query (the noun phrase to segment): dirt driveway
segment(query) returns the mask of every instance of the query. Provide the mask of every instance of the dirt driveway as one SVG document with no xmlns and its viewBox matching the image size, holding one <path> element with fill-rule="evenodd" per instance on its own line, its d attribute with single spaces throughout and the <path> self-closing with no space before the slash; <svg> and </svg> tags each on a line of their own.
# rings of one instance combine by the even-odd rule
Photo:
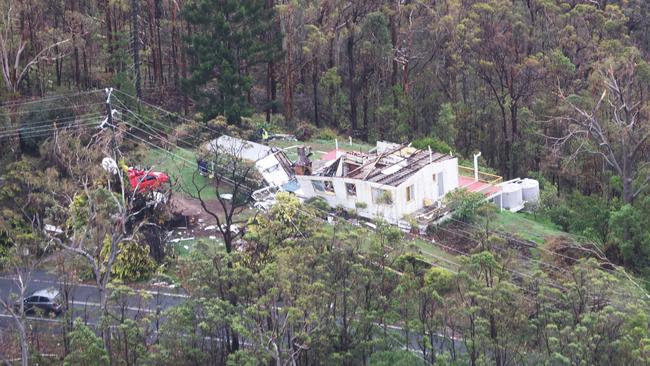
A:
<svg viewBox="0 0 650 366">
<path fill-rule="evenodd" d="M 199 200 L 177 193 L 176 193 L 171 196 L 170 203 L 172 213 L 186 216 L 192 220 L 199 221 L 205 225 L 212 225 L 216 224 L 215 218 L 204 210 Z M 223 217 L 224 211 L 220 203 L 216 198 L 205 202 L 207 207 L 211 212 Z"/>
</svg>

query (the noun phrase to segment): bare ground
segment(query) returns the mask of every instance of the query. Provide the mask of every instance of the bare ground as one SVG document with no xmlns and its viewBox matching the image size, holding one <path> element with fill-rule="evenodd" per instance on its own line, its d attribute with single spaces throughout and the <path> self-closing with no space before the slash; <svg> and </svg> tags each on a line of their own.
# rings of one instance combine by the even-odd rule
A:
<svg viewBox="0 0 650 366">
<path fill-rule="evenodd" d="M 170 200 L 171 213 L 180 215 L 187 216 L 189 220 L 200 222 L 206 225 L 216 225 L 216 219 L 211 215 L 206 212 L 202 206 L 200 201 L 196 199 L 188 197 L 182 194 L 173 194 Z M 224 215 L 223 207 L 217 199 L 205 200 L 206 207 L 213 213 L 221 217 Z"/>
</svg>

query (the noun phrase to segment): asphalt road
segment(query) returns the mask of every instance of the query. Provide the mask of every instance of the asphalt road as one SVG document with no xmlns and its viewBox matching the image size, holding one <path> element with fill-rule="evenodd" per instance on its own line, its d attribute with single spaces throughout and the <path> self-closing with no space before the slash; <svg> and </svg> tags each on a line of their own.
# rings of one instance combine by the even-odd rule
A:
<svg viewBox="0 0 650 366">
<path fill-rule="evenodd" d="M 111 307 L 110 311 L 117 314 L 123 311 L 129 318 L 133 319 L 154 313 L 160 313 L 169 308 L 182 303 L 187 296 L 182 290 L 159 288 L 161 289 L 148 288 L 136 291 L 134 295 L 126 296 L 122 301 L 109 301 Z M 99 321 L 99 293 L 96 286 L 89 284 L 76 284 L 70 290 L 71 307 L 68 312 L 73 318 L 80 317 L 88 323 L 95 324 Z M 39 271 L 32 274 L 32 278 L 27 287 L 26 297 L 35 291 L 53 287 L 59 289 L 63 286 L 55 275 L 43 271 Z M 15 302 L 19 293 L 19 286 L 13 274 L 0 274 L 0 297 L 11 302 Z M 11 323 L 11 317 L 3 308 L 0 312 L 0 326 L 5 327 Z M 57 321 L 61 319 L 42 319 L 31 317 L 33 321 L 41 320 L 45 322 Z"/>
<path fill-rule="evenodd" d="M 188 297 L 182 289 L 148 288 L 136 290 L 136 294 L 126 297 L 124 302 L 117 306 L 114 300 L 110 302 L 111 307 L 110 312 L 118 316 L 123 311 L 128 318 L 135 319 L 156 313 L 161 314 L 167 309 L 182 303 Z M 98 324 L 100 318 L 99 293 L 95 285 L 89 284 L 77 284 L 71 288 L 70 296 L 72 305 L 67 314 L 74 318 L 80 317 L 87 324 L 92 326 Z M 59 289 L 62 285 L 55 275 L 41 270 L 32 274 L 32 278 L 27 287 L 26 296 L 35 291 L 53 287 Z M 0 278 L 0 297 L 6 300 L 15 301 L 19 288 L 14 276 L 10 274 L 2 274 Z M 64 320 L 60 318 L 49 318 L 29 316 L 28 321 L 34 325 L 40 326 L 44 332 L 54 331 L 46 325 L 56 325 Z M 4 309 L 0 309 L 0 330 L 13 327 L 13 319 Z M 411 334 L 408 342 L 410 350 L 418 354 L 417 335 Z M 461 340 L 453 340 L 456 350 L 464 353 L 464 346 Z M 161 316 L 158 321 L 151 324 L 152 331 L 156 332 L 158 327 L 166 319 Z M 444 349 L 449 347 L 448 340 L 446 345 L 442 345 L 443 336 L 436 339 L 436 346 Z M 388 326 L 392 331 L 401 333 L 402 328 L 395 326 Z M 405 342 L 401 341 L 402 347 L 406 348 Z"/>
</svg>

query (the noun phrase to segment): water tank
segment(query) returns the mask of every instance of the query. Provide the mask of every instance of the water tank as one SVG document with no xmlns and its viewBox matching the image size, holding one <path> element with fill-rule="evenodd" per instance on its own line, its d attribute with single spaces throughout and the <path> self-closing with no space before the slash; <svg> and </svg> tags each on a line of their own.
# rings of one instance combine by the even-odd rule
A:
<svg viewBox="0 0 650 366">
<path fill-rule="evenodd" d="M 524 202 L 537 202 L 539 199 L 539 182 L 534 179 L 524 178 L 521 183 L 522 187 L 522 196 Z"/>
<path fill-rule="evenodd" d="M 502 208 L 505 209 L 521 208 L 523 205 L 522 184 L 515 182 L 511 182 L 503 185 L 502 188 Z"/>
</svg>

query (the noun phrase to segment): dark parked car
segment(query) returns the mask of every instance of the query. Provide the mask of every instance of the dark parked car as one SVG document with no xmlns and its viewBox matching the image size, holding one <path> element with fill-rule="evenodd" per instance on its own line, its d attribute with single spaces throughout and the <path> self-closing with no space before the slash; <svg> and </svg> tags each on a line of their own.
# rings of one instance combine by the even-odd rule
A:
<svg viewBox="0 0 650 366">
<path fill-rule="evenodd" d="M 53 288 L 46 289 L 37 291 L 26 297 L 23 302 L 24 304 L 24 310 L 26 314 L 33 314 L 35 313 L 47 315 L 53 314 L 57 316 L 61 314 L 63 310 L 62 305 L 62 297 L 59 291 Z M 15 305 L 16 311 L 20 312 L 20 305 L 19 303 Z"/>
</svg>

